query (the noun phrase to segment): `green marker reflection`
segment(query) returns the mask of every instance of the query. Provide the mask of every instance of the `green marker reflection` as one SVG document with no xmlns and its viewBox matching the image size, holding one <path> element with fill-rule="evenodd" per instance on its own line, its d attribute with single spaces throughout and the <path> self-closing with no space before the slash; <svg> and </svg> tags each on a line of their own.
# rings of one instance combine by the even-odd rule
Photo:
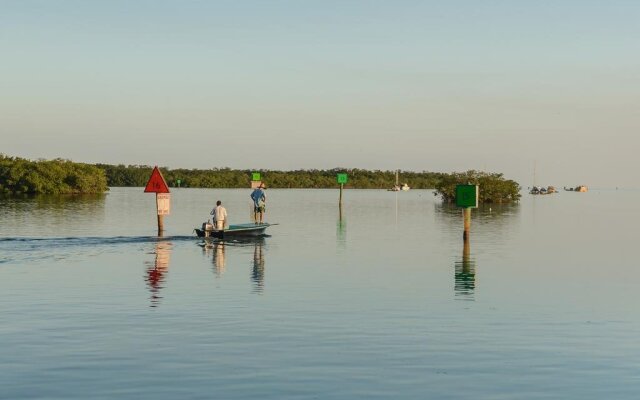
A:
<svg viewBox="0 0 640 400">
<path fill-rule="evenodd" d="M 336 228 L 337 226 L 336 235 L 337 243 L 343 247 L 346 243 L 346 220 L 343 214 L 342 207 L 341 205 L 339 208 L 339 213 Z"/>
<path fill-rule="evenodd" d="M 455 295 L 463 297 L 468 300 L 473 300 L 473 297 L 476 286 L 476 265 L 475 260 L 471 258 L 470 243 L 470 239 L 466 238 L 463 242 L 463 246 L 462 259 L 455 262 L 454 268 L 455 272 L 454 281 L 454 287 Z"/>
</svg>

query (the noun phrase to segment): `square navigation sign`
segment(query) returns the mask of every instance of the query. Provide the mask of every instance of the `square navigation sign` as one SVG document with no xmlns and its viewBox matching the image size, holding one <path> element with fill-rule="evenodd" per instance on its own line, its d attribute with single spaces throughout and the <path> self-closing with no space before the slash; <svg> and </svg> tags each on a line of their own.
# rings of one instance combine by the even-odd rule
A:
<svg viewBox="0 0 640 400">
<path fill-rule="evenodd" d="M 476 185 L 456 185 L 456 205 L 459 207 L 470 208 L 468 207 L 476 208 L 478 207 L 479 191 L 479 187 Z"/>
<path fill-rule="evenodd" d="M 252 175 L 252 181 L 260 181 L 261 179 L 261 174 L 257 172 L 253 172 Z"/>
<path fill-rule="evenodd" d="M 346 184 L 348 179 L 346 173 L 338 173 L 337 176 L 337 182 L 340 184 Z"/>
</svg>

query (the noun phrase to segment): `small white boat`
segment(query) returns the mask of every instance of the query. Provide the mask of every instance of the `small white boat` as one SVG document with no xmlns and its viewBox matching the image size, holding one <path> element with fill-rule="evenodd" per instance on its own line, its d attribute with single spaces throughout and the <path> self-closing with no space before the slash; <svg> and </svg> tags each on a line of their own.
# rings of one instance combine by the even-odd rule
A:
<svg viewBox="0 0 640 400">
<path fill-rule="evenodd" d="M 549 194 L 558 193 L 557 189 L 553 186 L 548 186 L 547 188 L 534 186 L 530 191 L 529 193 L 535 195 L 542 195 Z"/>
<path fill-rule="evenodd" d="M 564 190 L 567 191 L 583 192 L 587 192 L 588 190 L 587 186 L 583 185 L 580 185 L 574 188 L 570 188 L 564 187 Z"/>
</svg>

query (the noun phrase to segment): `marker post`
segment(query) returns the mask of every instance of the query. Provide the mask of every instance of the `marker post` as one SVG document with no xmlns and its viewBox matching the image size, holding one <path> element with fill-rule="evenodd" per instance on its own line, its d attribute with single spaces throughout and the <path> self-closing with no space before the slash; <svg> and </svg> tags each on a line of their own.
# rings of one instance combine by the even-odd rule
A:
<svg viewBox="0 0 640 400">
<path fill-rule="evenodd" d="M 157 166 L 155 166 L 149 179 L 145 187 L 144 193 L 156 193 L 156 207 L 157 215 L 158 235 L 159 237 L 163 236 L 164 228 L 164 215 L 170 215 L 170 193 L 169 188 L 165 180 Z"/>
<path fill-rule="evenodd" d="M 169 215 L 170 211 L 170 193 L 156 193 L 156 202 L 158 225 L 158 236 L 162 236 L 164 229 L 164 216 Z"/>
<path fill-rule="evenodd" d="M 479 186 L 467 184 L 468 185 L 456 185 L 456 205 L 461 208 L 463 208 L 463 240 L 467 241 L 470 235 L 471 219 L 471 208 L 478 208 L 479 192 Z"/>
<path fill-rule="evenodd" d="M 468 207 L 463 209 L 463 240 L 467 241 L 468 237 L 469 238 L 471 222 L 471 209 L 472 208 Z"/>
<path fill-rule="evenodd" d="M 338 173 L 337 176 L 337 181 L 340 185 L 339 200 L 339 204 L 340 210 L 342 207 L 343 191 L 344 185 L 348 180 L 348 175 L 345 173 Z"/>
</svg>

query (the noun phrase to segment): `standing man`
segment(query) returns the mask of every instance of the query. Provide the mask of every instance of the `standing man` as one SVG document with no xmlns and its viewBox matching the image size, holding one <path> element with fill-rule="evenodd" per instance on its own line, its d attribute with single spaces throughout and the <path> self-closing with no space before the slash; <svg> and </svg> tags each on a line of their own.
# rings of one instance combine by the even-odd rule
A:
<svg viewBox="0 0 640 400">
<path fill-rule="evenodd" d="M 261 224 L 263 223 L 266 201 L 266 196 L 264 190 L 266 187 L 261 183 L 259 187 L 258 187 L 252 192 L 250 196 L 254 203 L 254 219 L 256 224 L 260 223 Z"/>
<path fill-rule="evenodd" d="M 211 211 L 211 215 L 213 215 L 214 226 L 216 230 L 223 230 L 225 226 L 227 218 L 227 213 L 226 209 L 222 205 L 222 201 L 218 200 L 215 208 Z"/>
</svg>

